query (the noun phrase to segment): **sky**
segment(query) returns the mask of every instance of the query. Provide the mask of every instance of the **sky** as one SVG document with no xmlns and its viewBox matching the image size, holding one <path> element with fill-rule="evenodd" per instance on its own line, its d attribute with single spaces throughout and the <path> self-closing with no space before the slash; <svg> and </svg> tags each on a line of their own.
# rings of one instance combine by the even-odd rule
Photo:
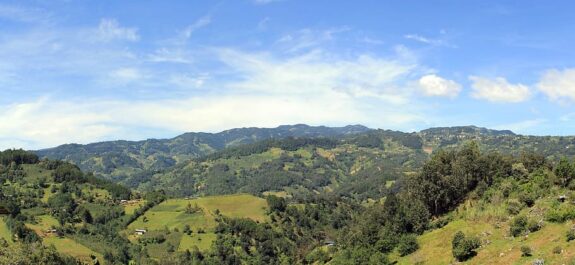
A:
<svg viewBox="0 0 575 265">
<path fill-rule="evenodd" d="M 0 149 L 13 148 L 40 149 L 67 143 L 86 143 L 108 140 L 139 140 L 151 138 L 170 138 L 185 132 L 214 132 L 237 127 L 273 127 L 284 124 L 306 123 L 312 125 L 340 126 L 360 124 L 373 128 L 413 131 L 440 126 L 474 125 L 532 135 L 575 135 L 575 21 L 573 1 L 440 1 L 416 1 L 246 0 L 211 1 L 83 0 L 0 0 Z"/>
</svg>

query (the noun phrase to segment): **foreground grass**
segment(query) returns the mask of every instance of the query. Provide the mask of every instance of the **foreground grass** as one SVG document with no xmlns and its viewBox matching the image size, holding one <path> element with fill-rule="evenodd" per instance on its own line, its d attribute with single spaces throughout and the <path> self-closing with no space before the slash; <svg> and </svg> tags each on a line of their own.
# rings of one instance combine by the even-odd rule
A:
<svg viewBox="0 0 575 265">
<path fill-rule="evenodd" d="M 544 222 L 543 229 L 528 234 L 528 236 L 513 237 L 509 236 L 509 225 L 511 218 L 503 209 L 503 205 L 491 205 L 484 209 L 468 203 L 459 208 L 455 215 L 455 220 L 440 229 L 429 231 L 418 237 L 420 249 L 414 253 L 405 257 L 398 257 L 397 252 L 391 256 L 399 264 L 452 264 L 456 262 L 452 255 L 451 241 L 456 232 L 461 231 L 468 235 L 473 235 L 480 238 L 482 245 L 477 251 L 477 255 L 463 264 L 531 264 L 537 259 L 543 259 L 546 264 L 572 264 L 575 259 L 575 243 L 566 241 L 566 233 L 574 224 L 570 221 L 563 223 L 556 223 Z M 534 207 L 523 209 L 521 213 L 537 220 L 542 219 L 542 215 L 537 213 L 545 212 L 546 208 L 555 197 L 550 196 L 538 201 Z M 520 249 L 524 245 L 532 248 L 532 255 L 528 257 L 522 257 Z M 562 253 L 554 253 L 554 248 L 560 248 Z"/>
</svg>

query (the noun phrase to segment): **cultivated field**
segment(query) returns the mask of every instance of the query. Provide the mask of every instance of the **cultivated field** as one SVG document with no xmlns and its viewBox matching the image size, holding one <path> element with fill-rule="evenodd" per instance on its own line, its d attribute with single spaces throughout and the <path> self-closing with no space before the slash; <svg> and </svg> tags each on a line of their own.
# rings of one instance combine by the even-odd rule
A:
<svg viewBox="0 0 575 265">
<path fill-rule="evenodd" d="M 180 250 L 190 249 L 196 246 L 201 250 L 208 249 L 216 237 L 214 230 L 216 225 L 215 214 L 218 210 L 223 216 L 242 218 L 249 218 L 256 221 L 263 222 L 267 221 L 266 210 L 267 212 L 267 204 L 265 200 L 261 198 L 246 194 L 213 196 L 191 199 L 170 199 L 152 208 L 128 226 L 127 233 L 132 235 L 136 229 L 146 229 L 149 233 L 155 231 L 170 231 L 170 234 L 165 238 L 169 239 L 171 245 Z M 167 242 L 163 244 L 148 245 L 151 256 L 159 257 L 153 254 L 162 252 L 157 250 L 166 247 Z M 189 235 L 182 233 L 187 224 L 193 232 Z M 198 210 L 192 213 L 185 212 L 189 204 L 193 208 Z M 137 240 L 138 236 L 130 235 L 131 240 Z M 174 238 L 178 238 L 179 242 L 174 243 Z"/>
</svg>

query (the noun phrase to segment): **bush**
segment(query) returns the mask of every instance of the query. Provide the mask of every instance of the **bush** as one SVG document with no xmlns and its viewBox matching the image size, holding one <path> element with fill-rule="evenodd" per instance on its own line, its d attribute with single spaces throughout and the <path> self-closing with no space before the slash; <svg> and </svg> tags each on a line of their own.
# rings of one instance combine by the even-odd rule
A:
<svg viewBox="0 0 575 265">
<path fill-rule="evenodd" d="M 553 250 L 553 253 L 556 254 L 561 254 L 562 252 L 562 248 L 560 246 L 556 246 Z"/>
<path fill-rule="evenodd" d="M 527 226 L 527 230 L 530 232 L 534 232 L 539 231 L 542 227 L 542 223 L 535 221 L 537 220 L 532 219 L 528 221 Z"/>
<path fill-rule="evenodd" d="M 522 233 L 526 231 L 527 225 L 527 221 L 528 223 L 527 217 L 523 216 L 518 216 L 514 218 L 510 226 L 510 234 L 514 237 L 521 235 Z"/>
<path fill-rule="evenodd" d="M 480 246 L 480 242 L 478 238 L 474 237 L 466 237 L 464 233 L 459 230 L 454 236 L 452 243 L 452 253 L 455 258 L 459 261 L 464 261 L 476 255 L 476 251 Z"/>
<path fill-rule="evenodd" d="M 532 192 L 521 192 L 519 195 L 519 200 L 526 205 L 526 206 L 531 207 L 533 206 L 537 198 L 536 194 L 535 194 Z"/>
<path fill-rule="evenodd" d="M 546 214 L 546 219 L 551 222 L 560 223 L 562 223 L 566 221 L 566 220 L 570 220 L 575 219 L 575 207 L 569 204 L 564 203 L 550 209 Z"/>
<path fill-rule="evenodd" d="M 398 244 L 398 249 L 400 256 L 405 256 L 410 254 L 416 251 L 419 247 L 417 240 L 415 235 L 406 235 L 402 237 L 401 237 Z"/>
<path fill-rule="evenodd" d="M 513 199 L 510 199 L 507 203 L 507 212 L 510 214 L 515 215 L 519 213 L 522 209 L 524 207 L 522 203 L 517 200 Z"/>
<path fill-rule="evenodd" d="M 524 245 L 520 248 L 522 255 L 522 257 L 528 257 L 532 255 L 532 251 L 530 247 L 525 245 Z"/>
<path fill-rule="evenodd" d="M 567 242 L 569 242 L 573 240 L 575 240 L 575 231 L 573 229 L 569 229 L 571 230 L 568 230 L 566 234 L 566 238 Z"/>
</svg>

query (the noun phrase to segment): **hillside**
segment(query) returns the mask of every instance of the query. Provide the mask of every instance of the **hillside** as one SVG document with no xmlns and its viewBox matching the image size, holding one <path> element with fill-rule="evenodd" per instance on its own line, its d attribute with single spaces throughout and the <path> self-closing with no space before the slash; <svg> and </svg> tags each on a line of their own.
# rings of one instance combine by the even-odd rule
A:
<svg viewBox="0 0 575 265">
<path fill-rule="evenodd" d="M 109 224 L 114 219 L 118 217 L 123 210 L 118 200 L 130 197 L 130 191 L 116 184 L 98 179 L 83 173 L 75 166 L 67 163 L 58 161 L 40 160 L 32 154 L 14 150 L 0 152 L 0 207 L 0 241 L 0 245 L 4 244 L 18 246 L 22 243 L 27 244 L 41 243 L 45 246 L 54 246 L 56 251 L 64 255 L 59 262 L 67 262 L 69 256 L 84 262 L 91 262 L 96 259 L 102 262 L 104 253 L 90 247 L 101 234 L 98 229 Z M 77 240 L 75 229 L 71 226 L 81 226 L 84 230 L 94 234 L 91 240 L 82 242 Z M 112 247 L 104 248 L 111 253 L 116 252 Z M 106 240 L 98 244 L 106 244 Z"/>
<path fill-rule="evenodd" d="M 464 264 L 533 264 L 537 260 L 542 260 L 547 264 L 575 264 L 575 245 L 569 235 L 575 233 L 573 229 L 573 221 L 575 217 L 575 195 L 572 184 L 568 187 L 556 184 L 561 183 L 560 177 L 548 169 L 540 169 L 518 178 L 518 173 L 510 179 L 504 180 L 492 186 L 481 195 L 470 196 L 454 210 L 439 218 L 445 222 L 438 228 L 427 231 L 417 238 L 419 249 L 412 254 L 402 257 L 397 257 L 398 264 L 450 264 L 458 262 L 452 253 L 452 240 L 457 231 L 461 231 L 467 235 L 477 237 L 480 242 L 480 246 L 474 254 L 464 260 Z M 531 255 L 523 255 L 521 248 L 526 246 L 531 250 Z M 526 193 L 532 193 L 531 197 L 526 196 Z M 564 196 L 566 200 L 560 200 Z"/>
<path fill-rule="evenodd" d="M 11 258 L 7 253 L 21 254 L 39 244 L 55 247 L 39 255 L 49 255 L 54 250 L 62 260 L 99 261 L 106 264 L 266 264 L 445 264 L 460 262 L 472 264 L 530 264 L 538 258 L 553 263 L 571 263 L 575 255 L 571 240 L 575 240 L 571 224 L 575 217 L 575 164 L 566 159 L 552 160 L 541 154 L 523 152 L 519 155 L 491 152 L 490 147 L 471 142 L 434 151 L 430 157 L 421 149 L 425 144 L 417 134 L 376 130 L 337 139 L 321 138 L 289 138 L 278 140 L 267 140 L 226 149 L 181 165 L 171 172 L 153 174 L 150 190 L 144 193 L 132 191 L 81 172 L 77 167 L 64 162 L 44 160 L 24 151 L 10 150 L 0 153 L 2 189 L 2 217 L 0 233 L 0 261 Z"/>
<path fill-rule="evenodd" d="M 152 139 L 141 141 L 115 141 L 95 143 L 85 145 L 75 144 L 68 144 L 53 148 L 35 151 L 39 156 L 51 159 L 64 160 L 74 163 L 87 172 L 91 172 L 100 177 L 119 180 L 132 176 L 144 170 L 153 171 L 162 170 L 175 165 L 180 162 L 210 154 L 226 148 L 268 139 L 280 139 L 288 137 L 330 137 L 341 136 L 369 131 L 366 127 L 357 125 L 342 127 L 309 126 L 300 124 L 280 126 L 276 128 L 240 128 L 228 130 L 217 133 L 186 133 L 170 139 Z"/>
<path fill-rule="evenodd" d="M 416 135 L 391 131 L 375 130 L 368 133 L 353 135 L 338 139 L 314 138 L 289 138 L 278 140 L 267 140 L 256 143 L 226 149 L 204 157 L 191 160 L 161 172 L 145 171 L 123 181 L 126 185 L 143 190 L 163 189 L 169 194 L 178 196 L 201 195 L 230 194 L 242 192 L 258 195 L 268 191 L 286 191 L 292 196 L 302 198 L 316 192 L 331 191 L 341 196 L 352 197 L 362 200 L 370 198 L 381 198 L 390 187 L 389 185 L 405 174 L 416 171 L 428 156 L 421 149 L 422 144 Z"/>
</svg>

